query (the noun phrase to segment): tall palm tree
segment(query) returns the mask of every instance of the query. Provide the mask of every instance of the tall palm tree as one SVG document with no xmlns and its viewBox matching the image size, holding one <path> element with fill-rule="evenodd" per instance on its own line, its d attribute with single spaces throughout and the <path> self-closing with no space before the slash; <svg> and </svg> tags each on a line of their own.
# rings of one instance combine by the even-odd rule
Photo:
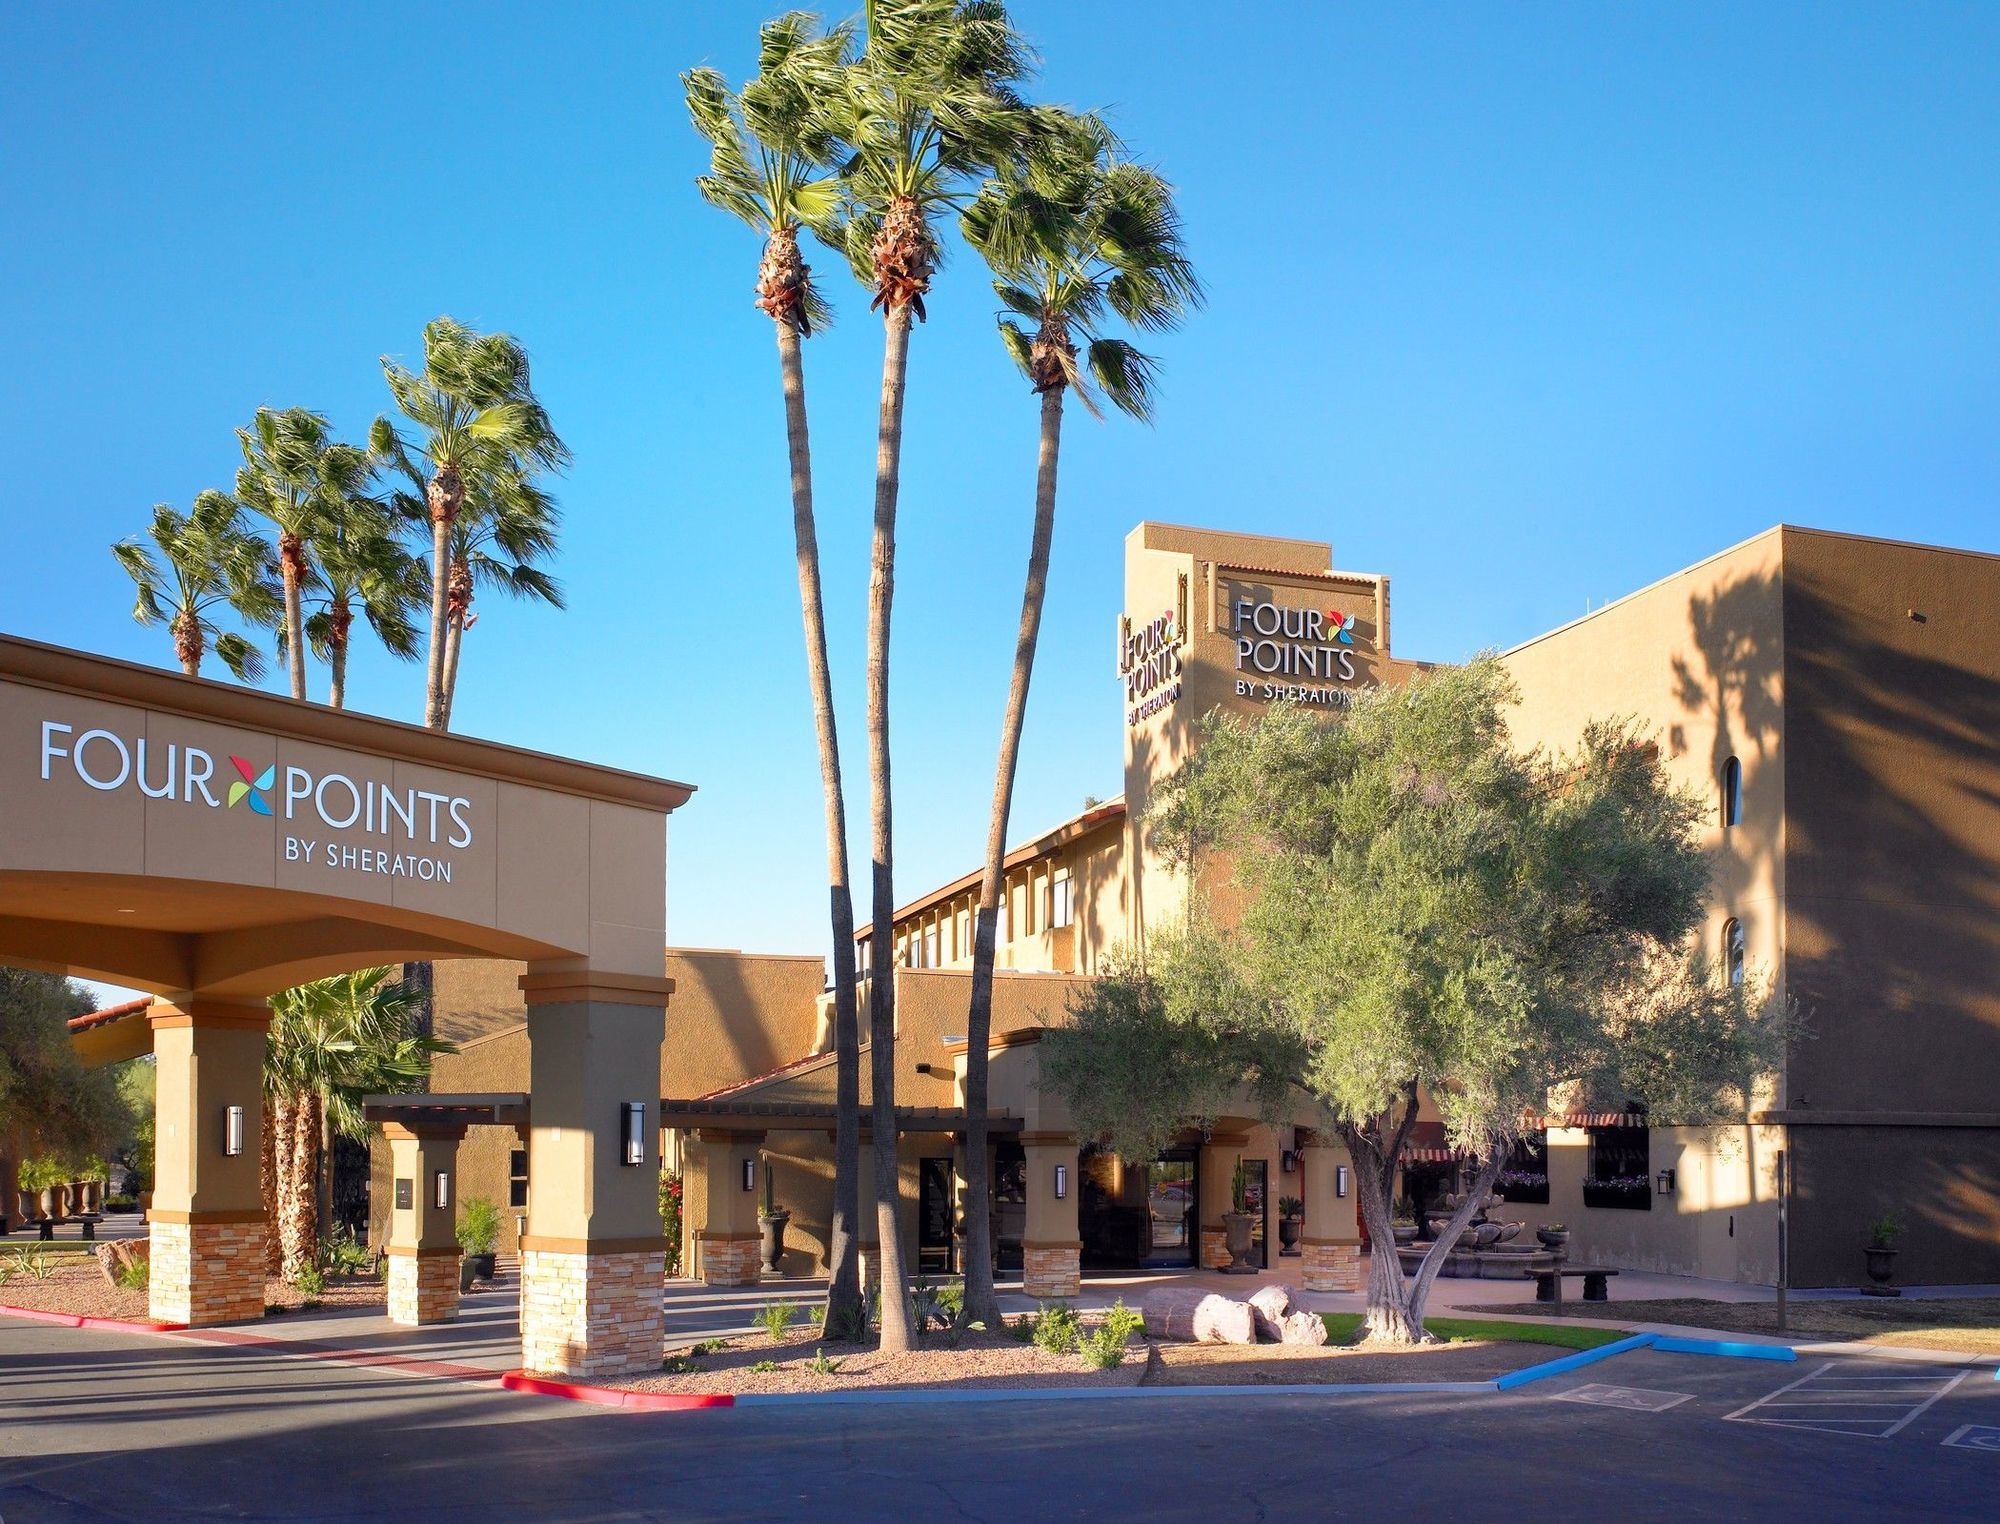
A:
<svg viewBox="0 0 2000 1524">
<path fill-rule="evenodd" d="M 1121 412 L 1150 421 L 1155 363 L 1127 341 L 1100 331 L 1112 319 L 1149 331 L 1170 330 L 1201 298 L 1201 287 L 1185 254 L 1171 188 L 1157 173 L 1131 161 L 1099 117 L 1041 111 L 1032 149 L 990 179 L 960 221 L 967 241 L 989 262 L 1004 311 L 998 326 L 1003 342 L 1040 399 L 1040 438 L 1033 528 L 1010 685 L 1001 728 L 976 924 L 967 1031 L 967 1197 L 965 1317 L 993 1325 L 999 1314 L 992 1277 L 986 1113 L 993 981 L 1009 813 L 1051 555 L 1064 399 L 1071 390 L 1097 415 L 1092 384 Z"/>
<path fill-rule="evenodd" d="M 336 441 L 326 416 L 303 408 L 279 410 L 259 408 L 249 426 L 236 431 L 245 463 L 237 472 L 235 495 L 245 509 L 269 519 L 275 528 L 283 597 L 283 621 L 279 638 L 293 699 L 306 699 L 304 598 L 319 583 L 311 552 L 325 519 L 341 512 L 348 497 L 364 495 L 373 469 L 365 451 Z"/>
<path fill-rule="evenodd" d="M 424 370 L 415 373 L 384 357 L 381 362 L 390 391 L 415 433 L 405 439 L 387 417 L 377 419 L 369 440 L 376 457 L 396 463 L 413 481 L 432 529 L 431 604 L 425 724 L 432 728 L 447 728 L 446 659 L 451 622 L 452 531 L 467 503 L 502 490 L 507 477 L 531 480 L 538 471 L 560 469 L 570 457 L 533 392 L 525 349 L 508 334 L 480 334 L 448 317 L 438 317 L 424 328 Z"/>
<path fill-rule="evenodd" d="M 367 1128 L 360 1105 L 364 1095 L 418 1090 L 427 1080 L 432 1055 L 456 1050 L 446 1041 L 410 1034 L 411 1016 L 422 998 L 420 992 L 402 983 L 389 983 L 392 968 L 380 967 L 302 984 L 271 999 L 273 1017 L 266 1044 L 264 1078 L 270 1114 L 266 1128 L 275 1141 L 276 1216 L 285 1276 L 293 1277 L 316 1260 L 319 1245 L 331 1236 L 331 1160 L 333 1135 L 364 1138 Z"/>
<path fill-rule="evenodd" d="M 826 1327 L 839 1333 L 865 1327 L 859 1280 L 859 1049 L 853 911 L 842 772 L 828 658 L 801 342 L 831 317 L 799 249 L 801 228 L 827 239 L 838 236 L 839 182 L 826 168 L 831 147 L 820 112 L 850 62 L 852 31 L 843 25 L 820 35 L 814 17 L 793 11 L 766 23 L 760 31 L 759 73 L 734 95 L 718 71 L 700 67 L 681 76 L 695 129 L 711 144 L 710 172 L 696 180 L 704 200 L 742 219 L 764 239 L 754 304 L 774 321 L 787 431 L 796 568 L 823 789 L 829 875 L 836 1069 L 835 1187 L 830 1239 Z"/>
<path fill-rule="evenodd" d="M 871 1096 L 882 1281 L 881 1343 L 885 1352 L 908 1350 L 912 1337 L 905 1295 L 905 1259 L 897 1225 L 899 1189 L 895 1103 L 893 834 L 888 713 L 888 668 L 906 373 L 912 323 L 920 319 L 940 250 L 932 221 L 957 203 L 975 176 L 1015 153 L 1026 126 L 1026 113 L 1011 87 L 1026 72 L 1026 50 L 996 0 L 867 0 L 864 47 L 832 104 L 846 156 L 843 173 L 851 217 L 845 240 L 849 259 L 884 318 L 885 342 L 879 413 L 867 639 L 867 700 L 871 785 Z"/>
<path fill-rule="evenodd" d="M 348 492 L 333 500 L 308 537 L 308 552 L 316 575 L 312 595 L 316 605 L 303 621 L 306 643 L 330 669 L 328 705 L 343 709 L 353 621 L 359 613 L 390 654 L 407 661 L 419 655 L 420 643 L 414 616 L 428 594 L 429 577 L 423 563 L 406 550 L 397 533 L 398 525 L 386 505 L 374 497 Z"/>
<path fill-rule="evenodd" d="M 211 489 L 198 494 L 187 516 L 164 504 L 156 505 L 148 532 L 152 549 L 136 536 L 112 545 L 112 553 L 138 587 L 132 616 L 142 624 L 166 623 L 173 639 L 177 661 L 188 676 L 199 676 L 204 653 L 211 648 L 238 681 L 257 682 L 265 672 L 262 652 L 242 634 L 222 631 L 213 618 L 214 611 L 226 606 L 252 627 L 269 627 L 278 620 L 282 605 L 271 548 L 250 529 L 239 505 L 225 493 Z"/>
</svg>

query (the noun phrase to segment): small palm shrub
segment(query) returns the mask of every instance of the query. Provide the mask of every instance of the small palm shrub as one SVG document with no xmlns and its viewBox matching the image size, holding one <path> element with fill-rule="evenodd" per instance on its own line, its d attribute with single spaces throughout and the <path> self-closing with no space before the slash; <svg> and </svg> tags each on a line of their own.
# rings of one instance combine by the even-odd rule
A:
<svg viewBox="0 0 2000 1524">
<path fill-rule="evenodd" d="M 143 1291 L 147 1290 L 149 1285 L 149 1262 L 145 1259 L 135 1257 L 121 1265 L 116 1274 L 116 1282 L 119 1287 L 130 1290 Z"/>
<path fill-rule="evenodd" d="M 761 1307 L 753 1317 L 753 1323 L 760 1328 L 775 1342 L 782 1341 L 798 1312 L 796 1305 L 788 1302 L 777 1302 Z"/>
<path fill-rule="evenodd" d="M 500 1233 L 501 1219 L 499 1210 L 493 1201 L 484 1197 L 474 1197 L 461 1202 L 455 1237 L 467 1255 L 493 1254 Z"/>
</svg>

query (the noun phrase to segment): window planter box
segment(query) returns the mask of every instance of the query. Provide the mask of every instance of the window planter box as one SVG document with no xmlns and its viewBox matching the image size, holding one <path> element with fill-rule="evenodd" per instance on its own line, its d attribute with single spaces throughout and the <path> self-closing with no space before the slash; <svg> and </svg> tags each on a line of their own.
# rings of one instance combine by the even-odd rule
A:
<svg viewBox="0 0 2000 1524">
<path fill-rule="evenodd" d="M 1585 1207 L 1631 1210 L 1651 1210 L 1653 1197 L 1650 1179 L 1642 1178 L 1635 1181 L 1625 1180 L 1595 1182 L 1587 1180 L 1582 1184 L 1583 1199 Z"/>
</svg>

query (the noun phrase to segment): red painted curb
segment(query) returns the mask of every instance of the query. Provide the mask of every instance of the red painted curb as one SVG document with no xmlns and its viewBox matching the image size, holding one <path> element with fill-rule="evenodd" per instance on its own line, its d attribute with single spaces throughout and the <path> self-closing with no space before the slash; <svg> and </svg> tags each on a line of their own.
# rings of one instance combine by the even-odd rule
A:
<svg viewBox="0 0 2000 1524">
<path fill-rule="evenodd" d="M 78 1315 L 57 1313 L 0 1304 L 0 1315 L 74 1328 L 83 1326 L 83 1319 Z"/>
<path fill-rule="evenodd" d="M 632 1391 L 571 1382 L 534 1375 L 523 1370 L 514 1370 L 500 1377 L 503 1389 L 554 1397 L 635 1411 L 677 1411 L 695 1409 L 734 1407 L 735 1397 L 728 1394 L 692 1394 Z"/>
<path fill-rule="evenodd" d="M 77 1325 L 88 1330 L 151 1334 L 186 1331 L 188 1324 L 150 1320 L 133 1320 L 87 1316 L 82 1316 Z"/>
</svg>

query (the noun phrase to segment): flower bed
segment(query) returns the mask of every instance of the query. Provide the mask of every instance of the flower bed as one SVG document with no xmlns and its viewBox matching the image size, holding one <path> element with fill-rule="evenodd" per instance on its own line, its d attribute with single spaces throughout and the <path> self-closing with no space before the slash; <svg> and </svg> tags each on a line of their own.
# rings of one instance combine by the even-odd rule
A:
<svg viewBox="0 0 2000 1524">
<path fill-rule="evenodd" d="M 0 1285 L 0 1305 L 92 1317 L 145 1320 L 149 1317 L 147 1290 L 107 1284 L 93 1256 L 70 1253 L 44 1257 L 51 1270 L 46 1278 L 37 1278 L 23 1270 L 13 1270 Z M 383 1305 L 385 1294 L 381 1281 L 364 1279 L 352 1281 L 330 1281 L 318 1301 L 324 1307 Z M 302 1308 L 308 1299 L 290 1284 L 276 1279 L 266 1282 L 266 1308 L 288 1312 Z M 15 1262 L 11 1253 L 0 1249 L 0 1270 L 9 1270 Z"/>
</svg>

